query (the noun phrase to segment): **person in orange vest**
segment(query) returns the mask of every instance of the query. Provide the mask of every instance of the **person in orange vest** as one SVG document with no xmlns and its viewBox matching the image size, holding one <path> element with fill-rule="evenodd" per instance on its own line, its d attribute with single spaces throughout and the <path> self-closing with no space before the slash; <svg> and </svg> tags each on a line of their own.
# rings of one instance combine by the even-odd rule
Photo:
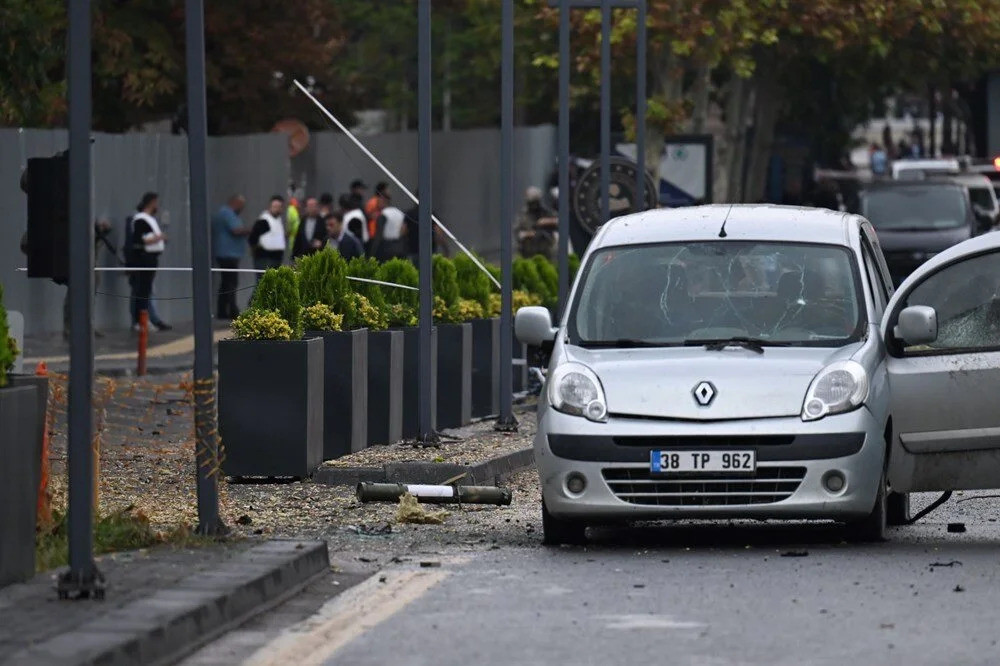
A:
<svg viewBox="0 0 1000 666">
<path fill-rule="evenodd" d="M 364 210 L 367 220 L 369 238 L 374 238 L 377 230 L 377 221 L 381 214 L 383 209 L 388 205 L 391 200 L 391 196 L 388 190 L 388 185 L 385 181 L 377 183 L 373 196 L 365 203 Z"/>
</svg>

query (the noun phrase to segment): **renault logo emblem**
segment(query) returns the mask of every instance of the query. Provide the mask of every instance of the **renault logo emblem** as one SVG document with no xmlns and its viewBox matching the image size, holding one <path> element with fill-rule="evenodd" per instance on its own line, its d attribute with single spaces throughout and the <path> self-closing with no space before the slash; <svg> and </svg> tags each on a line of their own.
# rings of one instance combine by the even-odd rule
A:
<svg viewBox="0 0 1000 666">
<path fill-rule="evenodd" d="M 713 384 L 704 380 L 698 384 L 693 390 L 693 394 L 698 404 L 703 407 L 709 406 L 715 398 L 717 392 Z"/>
</svg>

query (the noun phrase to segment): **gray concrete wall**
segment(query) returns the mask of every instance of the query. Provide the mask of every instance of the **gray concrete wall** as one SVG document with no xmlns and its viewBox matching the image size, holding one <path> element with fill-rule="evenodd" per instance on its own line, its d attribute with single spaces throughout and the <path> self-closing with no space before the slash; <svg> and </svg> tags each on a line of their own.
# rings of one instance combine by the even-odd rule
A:
<svg viewBox="0 0 1000 666">
<path fill-rule="evenodd" d="M 434 200 L 435 212 L 441 220 L 463 243 L 493 260 L 498 259 L 500 242 L 499 227 L 500 133 L 497 128 L 434 133 L 432 141 Z M 292 160 L 292 175 L 311 194 L 329 192 L 336 197 L 347 191 L 351 180 L 360 176 L 371 188 L 380 180 L 390 181 L 347 137 L 338 132 L 314 132 L 308 150 Z M 553 125 L 515 129 L 514 166 L 515 195 L 519 206 L 524 190 L 530 185 L 544 186 L 549 174 L 555 165 L 556 147 L 556 130 Z M 416 193 L 417 171 L 417 137 L 415 131 L 360 137 L 361 141 L 412 191 Z M 392 185 L 393 201 L 405 211 L 413 204 Z"/>
<path fill-rule="evenodd" d="M 190 245 L 187 148 L 186 137 L 161 134 L 94 135 L 92 205 L 94 217 L 107 217 L 113 224 L 111 242 L 120 250 L 125 220 L 146 190 L 158 191 L 161 197 L 161 222 L 169 240 L 161 266 L 190 266 Z M 19 188 L 20 174 L 28 158 L 49 156 L 67 147 L 67 133 L 62 130 L 0 129 L 0 281 L 4 285 L 6 307 L 24 312 L 26 334 L 61 330 L 64 288 L 42 279 L 28 279 L 25 273 L 16 271 L 27 262 L 18 245 L 26 226 L 26 198 Z M 249 200 L 243 218 L 249 222 L 264 208 L 270 195 L 286 191 L 289 174 L 286 140 L 279 135 L 265 134 L 239 137 L 217 137 L 209 139 L 209 191 L 211 212 L 217 209 L 233 191 L 241 191 Z M 124 274 L 102 273 L 95 302 L 95 325 L 100 328 L 123 328 L 129 324 L 127 279 Z M 191 320 L 190 275 L 160 272 L 153 287 L 159 313 L 168 323 Z M 97 254 L 98 265 L 113 266 L 118 262 L 102 247 Z M 241 276 L 241 287 L 248 287 L 253 281 L 250 275 Z M 240 293 L 241 303 L 249 297 L 248 289 Z"/>
</svg>

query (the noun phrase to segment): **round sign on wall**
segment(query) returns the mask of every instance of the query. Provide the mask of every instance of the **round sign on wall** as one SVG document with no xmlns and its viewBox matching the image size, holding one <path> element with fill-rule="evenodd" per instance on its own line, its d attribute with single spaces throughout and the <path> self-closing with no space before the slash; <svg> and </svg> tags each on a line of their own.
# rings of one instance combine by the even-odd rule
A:
<svg viewBox="0 0 1000 666">
<path fill-rule="evenodd" d="M 572 195 L 574 213 L 580 224 L 592 235 L 606 220 L 601 220 L 601 178 L 600 159 L 595 159 L 593 163 L 581 176 Z M 637 171 L 635 163 L 623 157 L 614 156 L 610 158 L 609 189 L 609 213 L 611 218 L 637 211 L 635 204 L 638 198 L 636 185 Z M 641 206 L 642 211 L 656 206 L 656 185 L 647 172 L 646 177 L 645 205 Z"/>
</svg>

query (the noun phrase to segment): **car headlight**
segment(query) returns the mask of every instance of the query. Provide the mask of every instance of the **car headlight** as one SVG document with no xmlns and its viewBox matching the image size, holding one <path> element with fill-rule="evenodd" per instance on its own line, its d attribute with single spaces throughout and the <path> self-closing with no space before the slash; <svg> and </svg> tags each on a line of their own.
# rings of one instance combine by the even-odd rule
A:
<svg viewBox="0 0 1000 666">
<path fill-rule="evenodd" d="M 553 408 L 563 413 L 582 416 L 592 421 L 604 423 L 607 419 L 607 407 L 603 389 L 595 373 L 589 368 L 580 364 L 571 362 L 560 365 L 553 371 L 548 383 L 548 399 Z"/>
<path fill-rule="evenodd" d="M 807 392 L 801 415 L 803 421 L 812 421 L 820 419 L 827 415 L 842 413 L 855 409 L 863 404 L 868 394 L 869 384 L 866 371 L 859 363 L 852 361 L 840 361 L 831 364 L 819 372 L 812 382 Z"/>
</svg>

